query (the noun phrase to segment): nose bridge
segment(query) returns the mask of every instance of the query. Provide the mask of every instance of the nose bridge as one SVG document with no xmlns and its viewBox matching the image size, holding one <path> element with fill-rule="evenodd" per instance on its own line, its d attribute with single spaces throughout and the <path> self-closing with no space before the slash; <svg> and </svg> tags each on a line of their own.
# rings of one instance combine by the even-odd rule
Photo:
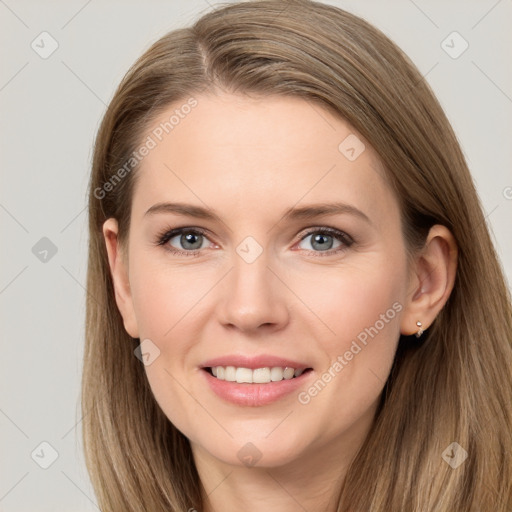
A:
<svg viewBox="0 0 512 512">
<path fill-rule="evenodd" d="M 240 243 L 233 255 L 233 267 L 226 279 L 223 295 L 220 305 L 220 318 L 223 324 L 231 324 L 243 330 L 252 330 L 264 325 L 282 326 L 287 321 L 288 313 L 283 286 L 268 267 L 272 265 L 269 257 L 270 253 L 254 240 L 249 237 Z"/>
</svg>

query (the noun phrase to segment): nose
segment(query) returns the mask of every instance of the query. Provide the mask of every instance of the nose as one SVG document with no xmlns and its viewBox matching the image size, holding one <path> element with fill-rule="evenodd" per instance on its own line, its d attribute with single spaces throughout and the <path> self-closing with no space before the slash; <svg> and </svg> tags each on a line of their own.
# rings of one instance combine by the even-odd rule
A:
<svg viewBox="0 0 512 512">
<path fill-rule="evenodd" d="M 287 305 L 286 287 L 276 276 L 275 271 L 268 269 L 268 261 L 264 252 L 255 262 L 248 263 L 235 254 L 234 259 L 234 266 L 224 280 L 222 287 L 222 297 L 218 303 L 218 319 L 226 327 L 239 330 L 246 333 L 252 333 L 260 331 L 271 332 L 281 329 L 289 322 L 289 313 Z"/>
</svg>

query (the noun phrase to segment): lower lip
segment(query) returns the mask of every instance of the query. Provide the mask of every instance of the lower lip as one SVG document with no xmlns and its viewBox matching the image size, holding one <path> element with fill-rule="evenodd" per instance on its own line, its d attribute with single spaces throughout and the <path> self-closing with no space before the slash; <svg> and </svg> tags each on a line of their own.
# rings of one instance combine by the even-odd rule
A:
<svg viewBox="0 0 512 512">
<path fill-rule="evenodd" d="M 313 373 L 312 369 L 306 372 L 297 377 L 269 383 L 260 384 L 240 383 L 227 381 L 218 379 L 210 374 L 207 370 L 201 369 L 203 374 L 212 390 L 221 398 L 234 404 L 242 406 L 262 406 L 274 402 L 295 391 L 305 383 Z"/>
</svg>

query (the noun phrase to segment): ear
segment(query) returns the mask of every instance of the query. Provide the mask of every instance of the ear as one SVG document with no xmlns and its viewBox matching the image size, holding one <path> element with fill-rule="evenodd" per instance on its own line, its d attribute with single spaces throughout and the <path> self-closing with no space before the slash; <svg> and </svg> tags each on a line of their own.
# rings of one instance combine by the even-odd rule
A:
<svg viewBox="0 0 512 512">
<path fill-rule="evenodd" d="M 128 269 L 127 260 L 118 240 L 118 221 L 114 218 L 108 218 L 103 225 L 103 233 L 106 244 L 110 269 L 114 286 L 116 303 L 123 319 L 125 329 L 132 338 L 139 338 L 138 326 L 136 321 L 128 276 Z"/>
<path fill-rule="evenodd" d="M 416 322 L 421 322 L 421 329 L 426 330 L 432 323 L 447 301 L 452 291 L 454 285 L 457 266 L 458 251 L 456 242 L 449 229 L 441 225 L 435 225 L 430 230 L 423 249 L 415 259 L 411 273 L 408 300 L 401 319 L 401 334 L 407 335 L 416 334 L 420 330 Z"/>
</svg>

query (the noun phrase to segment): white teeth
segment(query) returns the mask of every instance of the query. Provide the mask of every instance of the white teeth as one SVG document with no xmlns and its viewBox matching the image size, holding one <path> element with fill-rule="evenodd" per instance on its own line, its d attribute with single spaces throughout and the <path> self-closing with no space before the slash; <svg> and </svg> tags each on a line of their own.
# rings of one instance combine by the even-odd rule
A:
<svg viewBox="0 0 512 512">
<path fill-rule="evenodd" d="M 251 369 L 245 368 L 236 368 L 236 382 L 241 383 L 252 383 L 253 381 L 253 372 Z"/>
<path fill-rule="evenodd" d="M 270 376 L 272 381 L 279 381 L 283 380 L 283 369 L 280 367 L 274 367 L 271 369 Z"/>
<path fill-rule="evenodd" d="M 248 368 L 229 366 L 225 367 L 221 366 L 211 367 L 212 374 L 220 380 L 224 380 L 232 382 L 243 383 L 266 383 L 275 382 L 283 380 L 289 380 L 295 377 L 298 377 L 306 370 L 302 369 L 296 369 L 289 367 L 266 367 L 258 368 L 253 370 Z"/>
<path fill-rule="evenodd" d="M 266 383 L 270 382 L 271 378 L 270 379 L 271 375 L 270 368 L 268 367 L 263 367 L 265 368 L 260 368 L 253 370 L 253 376 L 252 378 L 254 383 Z"/>
<path fill-rule="evenodd" d="M 227 366 L 225 369 L 225 379 L 226 381 L 230 381 L 232 382 L 236 380 L 236 368 L 233 366 Z"/>
<path fill-rule="evenodd" d="M 283 375 L 284 379 L 288 380 L 294 377 L 294 368 L 286 367 L 284 371 L 283 370 Z"/>
</svg>

